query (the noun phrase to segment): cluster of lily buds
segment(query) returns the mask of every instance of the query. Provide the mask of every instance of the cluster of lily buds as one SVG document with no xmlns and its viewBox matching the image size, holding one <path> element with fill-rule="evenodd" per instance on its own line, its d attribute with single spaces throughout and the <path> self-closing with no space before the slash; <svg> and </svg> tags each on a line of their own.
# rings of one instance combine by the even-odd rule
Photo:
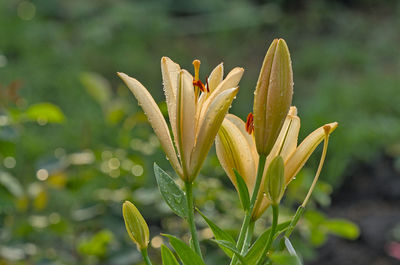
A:
<svg viewBox="0 0 400 265">
<path fill-rule="evenodd" d="M 211 147 L 222 122 L 238 91 L 238 84 L 245 69 L 237 67 L 230 71 L 227 76 L 223 79 L 223 64 L 218 65 L 210 74 L 204 85 L 199 78 L 200 61 L 196 60 L 193 63 L 196 72 L 194 77 L 187 71 L 167 57 L 162 57 L 161 62 L 161 68 L 170 124 L 173 137 L 171 137 L 169 128 L 159 108 L 146 88 L 137 80 L 123 73 L 117 73 L 130 89 L 142 107 L 162 146 L 170 163 L 178 175 L 186 182 L 192 182 L 196 177 Z"/>
<path fill-rule="evenodd" d="M 260 155 L 267 155 L 261 185 L 252 214 L 252 219 L 258 219 L 272 203 L 278 203 L 282 197 L 284 189 L 300 170 L 320 143 L 335 130 L 338 124 L 336 122 L 327 124 L 317 129 L 309 135 L 298 145 L 298 136 L 300 128 L 300 119 L 297 115 L 296 107 L 290 107 L 293 90 L 292 72 L 289 51 L 283 39 L 274 40 L 267 52 L 256 88 L 254 103 L 254 125 L 251 124 L 252 115 L 248 116 L 247 124 L 236 116 L 231 114 L 227 114 L 216 139 L 216 147 L 217 155 L 222 166 L 233 184 L 237 187 L 234 169 L 242 176 L 251 195 L 255 186 L 258 164 Z M 284 166 L 276 166 L 278 156 L 279 164 Z M 254 126 L 254 133 L 251 131 Z"/>
</svg>

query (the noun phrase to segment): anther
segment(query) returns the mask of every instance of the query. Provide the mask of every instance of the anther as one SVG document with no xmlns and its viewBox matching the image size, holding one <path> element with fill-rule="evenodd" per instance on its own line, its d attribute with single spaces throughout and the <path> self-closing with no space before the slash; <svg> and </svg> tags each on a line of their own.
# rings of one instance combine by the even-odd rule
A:
<svg viewBox="0 0 400 265">
<path fill-rule="evenodd" d="M 254 127 L 253 116 L 252 112 L 250 112 L 247 117 L 247 119 L 245 127 L 246 131 L 250 134 L 254 131 Z"/>
</svg>

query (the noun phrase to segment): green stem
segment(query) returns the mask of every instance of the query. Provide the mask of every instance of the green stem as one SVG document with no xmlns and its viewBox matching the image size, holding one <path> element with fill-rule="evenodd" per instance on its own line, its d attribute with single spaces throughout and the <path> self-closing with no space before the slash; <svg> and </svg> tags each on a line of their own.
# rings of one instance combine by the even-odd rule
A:
<svg viewBox="0 0 400 265">
<path fill-rule="evenodd" d="M 188 206 L 188 219 L 187 219 L 189 226 L 192 239 L 194 247 L 195 252 L 202 258 L 202 256 L 199 242 L 196 228 L 194 220 L 194 205 L 193 200 L 192 183 L 190 182 L 185 182 L 186 194 Z"/>
<path fill-rule="evenodd" d="M 250 221 L 246 235 L 243 247 L 241 253 L 242 254 L 244 254 L 249 248 L 250 247 L 253 234 L 255 225 L 255 221 L 254 220 L 250 220 Z"/>
<path fill-rule="evenodd" d="M 279 210 L 279 205 L 277 204 L 273 205 L 272 204 L 273 215 L 273 219 L 271 229 L 267 243 L 264 248 L 262 252 L 263 253 L 260 258 L 256 264 L 263 264 L 263 263 L 268 252 L 272 244 L 276 230 L 278 222 Z"/>
<path fill-rule="evenodd" d="M 258 165 L 256 182 L 254 188 L 251 199 L 249 209 L 246 213 L 243 222 L 239 235 L 237 243 L 236 248 L 241 251 L 243 250 L 243 246 L 250 222 L 251 222 L 251 215 L 254 208 L 260 187 L 262 179 L 265 164 L 266 160 L 266 155 L 260 155 L 259 157 L 259 161 Z M 237 260 L 237 259 L 236 255 L 234 255 L 230 264 L 232 265 L 236 264 Z"/>
<path fill-rule="evenodd" d="M 152 265 L 151 260 L 149 258 L 147 248 L 143 249 L 142 248 L 141 253 L 143 258 L 146 264 L 147 265 Z"/>
<path fill-rule="evenodd" d="M 288 228 L 285 233 L 285 237 L 287 237 L 289 238 L 294 229 L 302 215 L 305 209 L 305 207 L 301 205 L 300 205 L 297 210 L 290 223 L 288 227 Z"/>
</svg>

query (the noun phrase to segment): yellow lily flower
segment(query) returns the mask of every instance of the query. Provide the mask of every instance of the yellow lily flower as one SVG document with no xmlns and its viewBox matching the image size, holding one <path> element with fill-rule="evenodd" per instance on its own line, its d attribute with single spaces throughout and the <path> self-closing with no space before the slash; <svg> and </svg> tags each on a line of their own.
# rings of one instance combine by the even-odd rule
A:
<svg viewBox="0 0 400 265">
<path fill-rule="evenodd" d="M 173 140 L 166 122 L 160 110 L 152 97 L 145 87 L 137 80 L 123 73 L 118 74 L 135 96 L 148 118 L 149 122 L 153 128 L 170 163 L 179 176 L 186 182 L 192 182 L 198 174 L 200 169 L 229 108 L 238 91 L 238 84 L 245 69 L 236 67 L 223 79 L 223 64 L 218 65 L 211 73 L 205 85 L 199 80 L 199 73 L 200 61 L 196 60 L 193 63 L 195 70 L 195 77 L 167 57 L 162 57 L 161 63 L 162 76 Z"/>
<path fill-rule="evenodd" d="M 246 127 L 246 123 L 236 116 L 231 114 L 227 114 L 218 134 L 216 140 L 216 148 L 219 161 L 230 179 L 236 187 L 237 186 L 233 169 L 237 170 L 247 184 L 250 195 L 253 193 L 256 178 L 259 156 L 257 151 L 254 137 L 247 132 Z M 297 108 L 291 107 L 272 149 L 266 160 L 261 187 L 265 187 L 265 176 L 269 166 L 275 157 L 280 155 L 284 162 L 284 168 L 285 186 L 287 186 L 294 178 L 309 158 L 318 145 L 322 142 L 326 134 L 331 134 L 335 129 L 339 125 L 335 122 L 327 124 L 317 129 L 305 138 L 300 145 L 297 145 L 298 137 L 300 126 L 300 119 L 297 115 Z M 260 189 L 252 215 L 253 220 L 258 219 L 270 204 L 269 200 L 263 195 L 263 189 Z"/>
</svg>

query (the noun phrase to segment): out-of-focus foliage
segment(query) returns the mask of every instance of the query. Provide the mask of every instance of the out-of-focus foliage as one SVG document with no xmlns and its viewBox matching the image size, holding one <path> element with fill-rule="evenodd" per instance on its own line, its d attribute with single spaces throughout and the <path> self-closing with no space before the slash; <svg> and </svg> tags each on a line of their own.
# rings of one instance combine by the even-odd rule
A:
<svg viewBox="0 0 400 265">
<path fill-rule="evenodd" d="M 163 168 L 169 168 L 159 148 L 159 144 L 144 116 L 128 91 L 116 77 L 115 72 L 122 71 L 139 78 L 159 102 L 163 99 L 159 64 L 160 56 L 167 55 L 190 70 L 192 59 L 199 58 L 202 62 L 201 75 L 223 60 L 227 70 L 238 64 L 246 69 L 239 93 L 230 111 L 244 118 L 251 109 L 254 86 L 268 43 L 275 37 L 284 37 L 291 47 L 295 82 L 295 101 L 302 119 L 302 132 L 304 136 L 312 129 L 328 121 L 338 121 L 340 126 L 331 140 L 327 166 L 315 192 L 314 201 L 323 206 L 329 205 L 332 185 L 339 185 L 344 171 L 352 159 L 368 161 L 385 150 L 398 156 L 400 128 L 400 95 L 397 91 L 400 83 L 400 55 L 398 51 L 400 20 L 400 4 L 396 1 L 342 1 L 227 1 L 138 1 L 116 0 L 90 1 L 34 0 L 8 0 L 0 2 L 0 264 L 140 264 L 140 258 L 125 233 L 120 206 L 124 200 L 133 200 L 149 223 L 153 246 L 158 250 L 163 239 L 158 236 L 160 229 L 182 235 L 186 239 L 186 224 L 173 217 L 167 206 L 161 202 L 152 171 L 154 160 Z M 237 228 L 242 214 L 236 195 L 214 156 L 210 155 L 195 188 L 196 203 L 207 216 L 213 216 L 220 227 Z M 300 234 L 309 239 L 310 246 L 323 243 L 327 234 L 332 233 L 351 238 L 357 236 L 358 230 L 350 224 L 330 220 L 312 211 L 300 225 Z M 306 169 L 290 186 L 285 202 L 291 206 L 303 199 L 313 173 Z M 217 265 L 223 256 L 214 250 L 211 242 L 206 257 Z M 210 232 L 199 218 L 201 239 L 210 238 Z M 268 217 L 257 225 L 256 230 L 261 232 Z M 303 256 L 309 256 L 311 248 L 302 247 Z M 159 252 L 150 250 L 152 257 L 159 258 Z M 284 212 L 289 216 L 292 212 L 288 207 Z M 160 103 L 161 109 L 166 110 L 165 103 Z"/>
</svg>

